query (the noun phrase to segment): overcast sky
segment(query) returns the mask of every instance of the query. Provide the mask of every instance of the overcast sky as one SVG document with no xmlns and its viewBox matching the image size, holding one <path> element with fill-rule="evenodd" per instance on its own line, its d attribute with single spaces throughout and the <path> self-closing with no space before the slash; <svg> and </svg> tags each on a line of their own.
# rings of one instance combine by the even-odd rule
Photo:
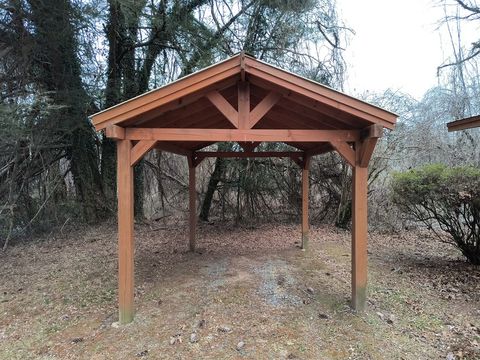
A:
<svg viewBox="0 0 480 360">
<path fill-rule="evenodd" d="M 437 30 L 439 21 L 443 16 L 443 8 L 434 5 L 434 0 L 337 0 L 339 15 L 347 25 L 357 33 L 351 37 L 345 53 L 345 59 L 348 63 L 346 92 L 357 94 L 367 90 L 380 91 L 389 88 L 400 90 L 410 94 L 419 99 L 425 91 L 437 84 L 436 69 L 451 52 L 446 32 Z"/>
</svg>

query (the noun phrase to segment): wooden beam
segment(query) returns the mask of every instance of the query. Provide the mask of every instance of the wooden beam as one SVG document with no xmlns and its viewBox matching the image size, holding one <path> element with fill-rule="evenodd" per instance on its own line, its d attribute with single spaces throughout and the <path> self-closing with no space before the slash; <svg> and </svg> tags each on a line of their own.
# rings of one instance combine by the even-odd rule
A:
<svg viewBox="0 0 480 360">
<path fill-rule="evenodd" d="M 217 89 L 228 86 L 227 81 L 233 85 L 236 81 L 235 77 L 240 72 L 240 59 L 237 57 L 233 57 L 212 67 L 207 68 L 201 71 L 185 77 L 167 85 L 144 94 L 93 115 L 91 119 L 97 130 L 100 130 L 110 125 L 119 123 L 125 120 L 134 118 L 151 110 L 166 106 L 171 103 L 175 103 L 188 96 L 204 93 L 213 89 Z"/>
<path fill-rule="evenodd" d="M 367 245 L 368 227 L 367 212 L 368 168 L 360 165 L 360 146 L 356 146 L 356 164 L 353 168 L 352 195 L 352 255 L 351 259 L 352 263 L 352 306 L 355 311 L 364 311 L 366 304 L 367 270 Z"/>
<path fill-rule="evenodd" d="M 360 166 L 363 167 L 368 167 L 368 165 L 376 145 L 378 138 L 375 138 L 371 137 L 373 138 L 368 138 L 363 141 L 360 146 Z"/>
<path fill-rule="evenodd" d="M 205 95 L 209 100 L 237 129 L 239 126 L 239 118 L 238 113 L 228 101 L 217 91 L 213 91 Z"/>
<path fill-rule="evenodd" d="M 381 138 L 383 135 L 383 126 L 378 124 L 374 124 L 372 125 L 367 127 L 361 130 L 361 139 L 374 138 Z"/>
<path fill-rule="evenodd" d="M 345 142 L 330 142 L 330 143 L 335 150 L 352 166 L 355 166 L 355 152 L 350 146 L 350 145 Z"/>
<path fill-rule="evenodd" d="M 131 154 L 131 166 L 133 166 L 149 151 L 154 147 L 157 142 L 158 141 L 152 140 L 142 140 L 137 143 L 132 149 Z"/>
<path fill-rule="evenodd" d="M 105 134 L 107 138 L 110 138 L 116 140 L 125 139 L 125 128 L 115 125 L 110 125 L 112 126 L 107 127 L 105 131 Z"/>
<path fill-rule="evenodd" d="M 251 112 L 250 114 L 248 128 L 252 128 L 260 121 L 262 117 L 266 115 L 270 110 L 283 96 L 279 93 L 271 91 L 266 97 L 261 100 Z"/>
<path fill-rule="evenodd" d="M 309 234 L 309 168 L 310 158 L 306 157 L 303 164 L 302 171 L 302 237 L 301 248 L 306 250 L 308 248 Z"/>
<path fill-rule="evenodd" d="M 450 132 L 462 130 L 475 128 L 480 127 L 480 115 L 476 115 L 478 116 L 475 116 L 458 120 L 447 123 L 448 132 Z"/>
<path fill-rule="evenodd" d="M 329 88 L 277 68 L 252 58 L 245 59 L 248 74 L 250 75 L 249 79 L 252 83 L 257 78 L 261 79 L 270 83 L 274 86 L 281 88 L 292 93 L 298 94 L 334 108 L 339 109 L 344 113 L 359 117 L 373 123 L 379 123 L 388 128 L 393 128 L 396 121 L 397 115 Z"/>
<path fill-rule="evenodd" d="M 121 140 L 117 142 L 117 182 L 118 204 L 118 276 L 119 322 L 123 324 L 131 322 L 134 316 L 134 203 L 133 170 L 131 163 L 132 142 L 129 140 Z"/>
<path fill-rule="evenodd" d="M 249 124 L 250 106 L 250 85 L 247 81 L 242 81 L 238 83 L 238 129 L 247 129 Z"/>
<path fill-rule="evenodd" d="M 197 219 L 196 214 L 196 170 L 195 166 L 189 166 L 189 250 L 193 252 L 195 251 L 196 241 L 196 223 Z"/>
<path fill-rule="evenodd" d="M 288 130 L 266 129 L 249 129 L 245 130 L 233 129 L 194 129 L 172 128 L 126 128 L 126 138 L 132 140 L 184 141 L 210 141 L 214 142 L 223 141 L 248 142 L 246 141 L 275 142 L 320 142 L 343 141 L 350 142 L 357 141 L 360 136 L 359 131 L 353 130 Z"/>
<path fill-rule="evenodd" d="M 235 152 L 203 151 L 201 152 L 196 152 L 195 155 L 197 159 L 202 159 L 208 157 L 233 158 L 261 158 L 270 157 L 287 158 L 285 157 L 292 158 L 299 158 L 303 157 L 304 153 L 299 151 L 290 151 L 282 152 L 278 151 L 274 152 L 275 151 L 269 152 Z"/>
<path fill-rule="evenodd" d="M 240 77 L 242 82 L 246 81 L 246 74 L 245 57 L 245 52 L 242 50 L 240 54 Z"/>
</svg>

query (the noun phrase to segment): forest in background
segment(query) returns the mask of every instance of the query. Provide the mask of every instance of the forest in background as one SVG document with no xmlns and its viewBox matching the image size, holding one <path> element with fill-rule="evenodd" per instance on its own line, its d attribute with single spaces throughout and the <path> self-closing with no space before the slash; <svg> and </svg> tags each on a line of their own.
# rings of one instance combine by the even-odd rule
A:
<svg viewBox="0 0 480 360">
<path fill-rule="evenodd" d="M 91 223 L 116 216 L 115 144 L 94 131 L 88 118 L 91 114 L 170 82 L 241 51 L 245 51 L 267 62 L 340 90 L 347 70 L 342 54 L 354 32 L 339 16 L 334 0 L 312 0 L 292 1 L 270 0 L 233 1 L 227 0 L 90 0 L 5 0 L 0 6 L 0 243 L 5 249 L 12 240 L 81 221 Z M 479 129 L 447 134 L 446 122 L 480 113 L 479 43 L 462 44 L 461 26 L 464 21 L 480 21 L 480 8 L 475 1 L 445 0 L 444 4 L 455 4 L 441 21 L 450 35 L 451 57 L 448 64 L 439 64 L 438 83 L 419 100 L 393 89 L 380 93 L 355 94 L 360 98 L 397 113 L 400 117 L 396 130 L 386 133 L 377 146 L 369 168 L 370 226 L 385 231 L 397 231 L 411 224 L 392 199 L 390 185 L 392 173 L 431 164 L 480 166 Z M 200 218 L 205 221 L 216 219 L 242 221 L 298 220 L 300 211 L 300 171 L 294 162 L 280 159 L 218 159 L 205 161 L 199 166 L 197 187 Z M 186 217 L 188 186 L 187 160 L 155 149 L 135 169 L 136 220 L 163 220 Z M 312 223 L 331 222 L 344 229 L 350 225 L 350 168 L 335 152 L 313 158 L 310 174 Z M 229 142 L 214 145 L 224 151 L 237 146 Z M 265 144 L 260 149 L 279 150 L 283 144 Z M 391 69 L 406 72 L 410 69 Z"/>
</svg>

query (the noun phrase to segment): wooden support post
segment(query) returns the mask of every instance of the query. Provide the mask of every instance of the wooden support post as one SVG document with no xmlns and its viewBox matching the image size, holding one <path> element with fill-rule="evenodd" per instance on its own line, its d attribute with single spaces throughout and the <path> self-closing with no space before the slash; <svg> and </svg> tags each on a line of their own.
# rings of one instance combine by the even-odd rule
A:
<svg viewBox="0 0 480 360">
<path fill-rule="evenodd" d="M 362 148 L 359 142 L 356 143 L 356 165 L 352 169 L 353 173 L 352 192 L 352 277 L 352 308 L 357 311 L 364 311 L 366 304 L 367 268 L 367 239 L 368 231 L 367 206 L 368 168 L 361 165 L 361 160 Z"/>
<path fill-rule="evenodd" d="M 118 272 L 119 322 L 125 324 L 131 322 L 134 316 L 134 203 L 133 168 L 131 165 L 131 159 L 132 141 L 128 140 L 119 140 L 117 143 L 117 185 L 118 207 Z"/>
<path fill-rule="evenodd" d="M 310 162 L 308 157 L 305 157 L 303 162 L 302 171 L 302 237 L 301 248 L 306 250 L 308 248 L 309 234 L 309 162 Z"/>
<path fill-rule="evenodd" d="M 238 83 L 238 129 L 248 129 L 249 124 L 250 106 L 250 86 L 248 82 L 244 81 Z"/>
<path fill-rule="evenodd" d="M 196 169 L 194 164 L 189 165 L 189 249 L 191 252 L 195 252 L 196 238 L 196 219 L 197 221 L 196 212 L 196 180 L 195 182 Z"/>
</svg>

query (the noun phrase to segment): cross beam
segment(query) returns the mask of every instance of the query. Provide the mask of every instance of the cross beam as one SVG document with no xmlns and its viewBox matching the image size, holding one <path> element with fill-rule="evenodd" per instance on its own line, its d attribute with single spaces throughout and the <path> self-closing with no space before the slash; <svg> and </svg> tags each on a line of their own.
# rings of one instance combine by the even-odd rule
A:
<svg viewBox="0 0 480 360">
<path fill-rule="evenodd" d="M 244 80 L 238 83 L 238 109 L 236 109 L 223 97 L 221 93 L 216 90 L 212 91 L 205 96 L 230 123 L 236 128 L 243 129 L 251 129 L 273 108 L 282 97 L 280 93 L 272 91 L 267 94 L 255 107 L 252 111 L 250 108 L 250 83 Z"/>
<path fill-rule="evenodd" d="M 220 142 L 224 141 L 245 142 L 247 141 L 254 142 L 337 142 L 341 141 L 346 142 L 358 141 L 361 135 L 359 130 L 289 130 L 267 129 L 215 129 L 171 128 L 125 128 L 124 131 L 117 129 L 108 130 L 106 134 L 115 134 L 115 139 L 142 140 L 171 141 L 205 141 Z"/>
</svg>

